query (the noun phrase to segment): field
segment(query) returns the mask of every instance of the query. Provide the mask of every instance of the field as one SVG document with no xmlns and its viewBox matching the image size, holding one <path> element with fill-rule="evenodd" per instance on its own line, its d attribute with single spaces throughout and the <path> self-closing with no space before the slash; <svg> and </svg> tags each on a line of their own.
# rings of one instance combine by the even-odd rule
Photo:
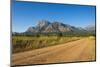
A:
<svg viewBox="0 0 100 67">
<path fill-rule="evenodd" d="M 78 40 L 82 37 L 66 37 L 52 36 L 46 36 L 34 37 L 30 36 L 32 37 L 28 36 L 13 36 L 12 40 L 13 48 L 13 53 L 17 53 L 26 51 L 31 50 L 42 48 L 50 46 L 58 45 L 59 44 L 66 43 L 72 41 Z"/>
<path fill-rule="evenodd" d="M 16 39 L 13 41 L 14 45 L 13 43 L 14 48 L 13 50 L 18 50 L 17 52 L 15 51 L 15 53 L 13 53 L 12 58 L 12 65 L 20 65 L 35 64 L 39 64 L 54 63 L 70 62 L 89 61 L 94 61 L 96 60 L 95 56 L 96 58 L 95 51 L 95 37 L 91 36 L 87 37 L 41 37 L 37 38 L 33 37 L 12 37 Z M 15 46 L 17 45 L 15 40 L 20 40 L 18 41 L 22 40 L 21 43 L 23 43 L 26 41 L 24 40 L 33 41 L 28 48 L 28 45 L 24 46 L 23 45 L 21 50 L 21 47 L 19 51 L 17 47 L 16 49 Z M 40 44 L 43 47 L 39 47 Z M 31 49 L 31 50 L 28 49 L 32 48 Z M 23 51 L 25 52 L 20 52 Z M 24 51 L 25 50 L 27 51 Z"/>
</svg>

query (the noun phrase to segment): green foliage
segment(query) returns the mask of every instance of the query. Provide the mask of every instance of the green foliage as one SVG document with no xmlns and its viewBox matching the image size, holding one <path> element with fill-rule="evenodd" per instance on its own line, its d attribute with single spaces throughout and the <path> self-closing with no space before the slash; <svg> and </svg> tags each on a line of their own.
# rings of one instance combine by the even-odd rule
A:
<svg viewBox="0 0 100 67">
<path fill-rule="evenodd" d="M 65 37 L 63 36 L 72 37 L 76 37 L 74 36 L 82 37 L 91 36 L 95 36 L 95 33 L 91 32 L 62 32 L 64 33 L 60 32 L 56 32 L 46 33 L 40 33 L 42 32 L 36 33 L 32 33 L 26 32 L 24 33 L 14 33 L 11 35 L 16 36 L 22 36 L 35 37 L 48 36 L 54 36 Z"/>
</svg>

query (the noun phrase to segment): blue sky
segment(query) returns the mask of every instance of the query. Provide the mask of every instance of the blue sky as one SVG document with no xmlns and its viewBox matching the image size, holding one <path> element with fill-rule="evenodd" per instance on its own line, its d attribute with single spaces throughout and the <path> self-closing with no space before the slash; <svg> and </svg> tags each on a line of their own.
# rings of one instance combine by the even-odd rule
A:
<svg viewBox="0 0 100 67">
<path fill-rule="evenodd" d="M 19 1 L 15 2 L 12 5 L 12 31 L 15 32 L 22 32 L 26 31 L 28 27 L 33 26 L 37 26 L 35 25 L 39 22 L 38 21 L 45 19 L 44 20 L 52 21 L 50 22 L 57 21 L 67 24 L 78 27 L 85 27 L 89 25 L 95 24 L 95 6 L 86 6 L 66 4 L 67 5 L 61 4 L 52 4 L 42 3 L 26 2 L 17 2 Z"/>
</svg>

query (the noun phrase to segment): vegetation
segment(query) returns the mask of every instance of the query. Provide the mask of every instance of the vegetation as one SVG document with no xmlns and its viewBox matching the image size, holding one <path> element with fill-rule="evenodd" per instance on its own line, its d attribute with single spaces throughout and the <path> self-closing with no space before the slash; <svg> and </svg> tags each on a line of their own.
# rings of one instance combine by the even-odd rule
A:
<svg viewBox="0 0 100 67">
<path fill-rule="evenodd" d="M 80 37 L 67 37 L 53 36 L 43 36 L 37 37 L 23 36 L 13 36 L 12 40 L 13 48 L 13 53 L 23 52 L 24 51 L 36 49 L 50 46 L 56 45 L 67 42 L 80 39 Z"/>
<path fill-rule="evenodd" d="M 14 33 L 12 39 L 13 49 L 13 53 L 23 52 L 24 51 L 37 49 L 50 46 L 57 45 L 68 42 L 75 40 L 77 40 L 81 38 L 82 37 L 83 38 L 84 37 L 88 37 L 89 36 L 90 38 L 94 39 L 92 38 L 95 36 L 95 34 L 89 33 L 74 33 L 71 32 L 67 33 Z M 90 37 L 90 36 L 94 36 L 93 37 Z"/>
<path fill-rule="evenodd" d="M 34 37 L 47 36 L 61 36 L 59 37 L 63 36 L 66 37 L 64 36 L 71 37 L 76 37 L 74 36 L 78 37 L 82 36 L 81 37 L 91 36 L 95 36 L 95 33 L 91 32 L 64 32 L 66 33 L 62 32 L 64 33 L 58 32 L 60 33 L 56 32 L 58 33 L 54 32 L 48 33 L 40 33 L 42 32 L 36 33 L 29 33 L 31 32 L 19 33 L 16 32 L 11 35 L 16 36 L 27 36 Z"/>
</svg>

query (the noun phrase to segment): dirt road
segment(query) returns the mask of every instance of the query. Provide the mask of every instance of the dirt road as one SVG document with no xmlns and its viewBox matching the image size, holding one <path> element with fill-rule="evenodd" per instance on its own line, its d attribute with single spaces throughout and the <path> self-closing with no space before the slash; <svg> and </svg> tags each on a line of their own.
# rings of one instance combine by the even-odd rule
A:
<svg viewBox="0 0 100 67">
<path fill-rule="evenodd" d="M 30 51 L 19 53 L 13 54 L 12 57 L 12 65 L 20 65 L 35 64 L 39 64 L 50 63 L 54 63 L 67 62 L 82 61 L 94 61 L 95 59 L 95 40 L 94 40 L 90 38 L 85 38 L 83 39 L 82 39 L 75 41 L 67 43 L 54 46 L 43 48 Z"/>
</svg>

